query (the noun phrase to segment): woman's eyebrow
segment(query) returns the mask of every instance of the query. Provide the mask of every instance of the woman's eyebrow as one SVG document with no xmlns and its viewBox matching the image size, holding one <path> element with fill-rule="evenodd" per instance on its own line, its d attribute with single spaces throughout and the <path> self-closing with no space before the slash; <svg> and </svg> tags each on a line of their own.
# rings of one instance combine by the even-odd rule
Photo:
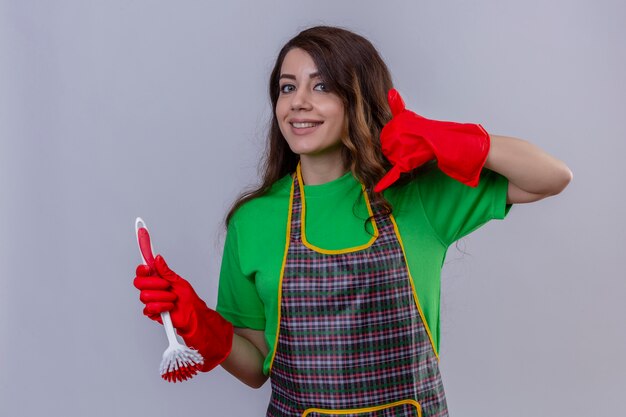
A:
<svg viewBox="0 0 626 417">
<path fill-rule="evenodd" d="M 279 79 L 283 79 L 283 78 L 295 80 L 296 78 L 294 75 L 290 74 L 281 74 L 279 78 Z M 318 72 L 314 72 L 309 75 L 309 76 L 311 79 L 315 78 L 320 77 L 320 73 Z"/>
</svg>

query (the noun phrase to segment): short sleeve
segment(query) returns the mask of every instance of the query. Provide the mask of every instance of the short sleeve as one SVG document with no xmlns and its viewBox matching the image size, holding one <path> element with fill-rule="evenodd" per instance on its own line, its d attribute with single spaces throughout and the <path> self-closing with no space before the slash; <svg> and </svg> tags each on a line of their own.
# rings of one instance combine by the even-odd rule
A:
<svg viewBox="0 0 626 417">
<path fill-rule="evenodd" d="M 216 310 L 236 327 L 264 330 L 266 321 L 263 304 L 256 289 L 254 278 L 243 273 L 240 266 L 240 257 L 236 225 L 231 221 L 226 236 L 219 279 L 218 300 Z"/>
<path fill-rule="evenodd" d="M 491 170 L 483 169 L 478 186 L 470 187 L 449 177 L 436 167 L 420 176 L 416 181 L 420 196 L 426 215 L 435 231 L 444 244 L 449 245 L 480 227 L 492 219 L 502 219 L 507 215 L 511 205 L 505 203 L 508 189 L 508 182 L 507 178 Z"/>
</svg>

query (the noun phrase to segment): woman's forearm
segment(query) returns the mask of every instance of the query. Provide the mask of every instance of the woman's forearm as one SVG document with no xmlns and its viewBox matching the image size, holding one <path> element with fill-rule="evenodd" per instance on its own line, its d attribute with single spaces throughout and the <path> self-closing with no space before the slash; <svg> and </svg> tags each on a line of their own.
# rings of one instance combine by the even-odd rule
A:
<svg viewBox="0 0 626 417">
<path fill-rule="evenodd" d="M 527 141 L 510 137 L 490 135 L 491 144 L 485 167 L 497 172 L 506 177 L 509 181 L 520 189 L 529 193 L 546 196 L 558 194 L 565 188 L 572 178 L 572 173 L 565 163 L 551 156 L 538 147 Z"/>
<path fill-rule="evenodd" d="M 227 359 L 221 363 L 222 367 L 245 384 L 253 388 L 259 388 L 265 383 L 268 378 L 263 373 L 264 356 L 249 340 L 234 333 L 233 338 L 233 344 L 231 352 Z"/>
</svg>

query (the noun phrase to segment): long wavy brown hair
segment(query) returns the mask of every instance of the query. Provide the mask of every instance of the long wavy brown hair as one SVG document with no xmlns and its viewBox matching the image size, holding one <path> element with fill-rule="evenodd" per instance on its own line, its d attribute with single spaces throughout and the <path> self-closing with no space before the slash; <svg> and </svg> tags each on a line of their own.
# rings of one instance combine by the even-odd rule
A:
<svg viewBox="0 0 626 417">
<path fill-rule="evenodd" d="M 269 93 L 272 106 L 272 118 L 262 165 L 262 182 L 258 187 L 243 193 L 235 202 L 228 213 L 225 222 L 227 227 L 232 216 L 241 205 L 268 192 L 274 183 L 286 175 L 295 171 L 300 157 L 292 152 L 280 130 L 275 113 L 276 105 L 279 95 L 279 77 L 284 58 L 291 49 L 299 48 L 307 52 L 312 58 L 321 77 L 328 89 L 340 97 L 346 110 L 347 132 L 342 138 L 342 158 L 345 166 L 349 167 L 355 177 L 365 186 L 372 201 L 388 213 L 392 210 L 391 206 L 381 193 L 374 193 L 373 188 L 391 166 L 381 151 L 380 134 L 383 127 L 391 118 L 391 112 L 387 100 L 387 92 L 393 87 L 390 73 L 386 65 L 370 41 L 359 35 L 339 27 L 317 26 L 303 31 L 286 43 L 280 51 L 269 79 Z"/>
</svg>

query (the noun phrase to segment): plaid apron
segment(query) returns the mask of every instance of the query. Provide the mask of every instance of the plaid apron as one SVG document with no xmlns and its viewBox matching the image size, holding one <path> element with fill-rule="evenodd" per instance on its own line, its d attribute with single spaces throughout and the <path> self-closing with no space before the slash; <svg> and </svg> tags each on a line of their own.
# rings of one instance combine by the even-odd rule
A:
<svg viewBox="0 0 626 417">
<path fill-rule="evenodd" d="M 279 293 L 279 332 L 270 372 L 272 391 L 267 417 L 318 417 L 327 416 L 372 417 L 415 417 L 448 416 L 446 401 L 436 355 L 415 295 L 393 217 L 380 214 L 380 209 L 371 206 L 364 192 L 368 208 L 374 215 L 376 236 L 370 245 L 338 251 L 321 250 L 310 245 L 303 237 L 303 196 L 301 192 L 301 175 L 299 169 L 291 191 L 288 240 Z"/>
</svg>

